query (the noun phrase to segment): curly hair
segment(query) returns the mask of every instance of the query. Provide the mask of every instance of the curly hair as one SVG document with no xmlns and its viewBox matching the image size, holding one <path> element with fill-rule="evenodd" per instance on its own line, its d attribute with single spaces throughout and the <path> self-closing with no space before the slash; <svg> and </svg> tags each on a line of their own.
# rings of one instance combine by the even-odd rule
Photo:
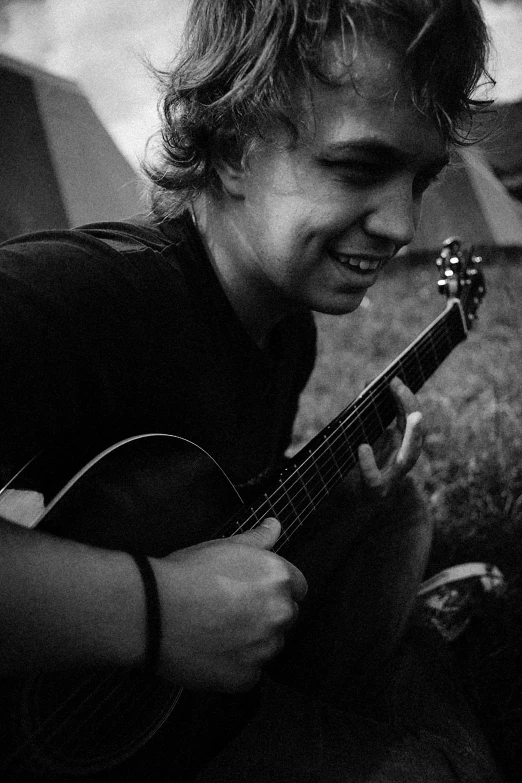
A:
<svg viewBox="0 0 522 783">
<path fill-rule="evenodd" d="M 186 26 L 183 47 L 172 71 L 156 72 L 163 88 L 160 160 L 144 168 L 153 183 L 153 201 L 156 214 L 173 216 L 183 210 L 196 196 L 210 187 L 219 192 L 216 163 L 240 159 L 248 145 L 264 134 L 278 122 L 283 123 L 295 140 L 297 136 L 295 96 L 297 85 L 309 85 L 314 77 L 331 84 L 334 77 L 324 69 L 324 46 L 331 39 L 341 40 L 352 58 L 356 56 L 358 38 L 367 37 L 390 46 L 402 54 L 404 79 L 415 107 L 434 120 L 447 144 L 469 144 L 474 115 L 489 102 L 472 97 L 481 80 L 492 82 L 486 70 L 489 40 L 477 0 L 193 0 Z"/>
</svg>

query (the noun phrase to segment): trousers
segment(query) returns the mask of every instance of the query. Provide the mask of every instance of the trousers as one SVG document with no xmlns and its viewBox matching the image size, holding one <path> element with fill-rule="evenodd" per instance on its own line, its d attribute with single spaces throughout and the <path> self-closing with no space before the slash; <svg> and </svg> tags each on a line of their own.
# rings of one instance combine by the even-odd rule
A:
<svg viewBox="0 0 522 783">
<path fill-rule="evenodd" d="M 431 525 L 412 481 L 408 479 L 387 500 L 369 504 L 340 497 L 332 499 L 303 536 L 284 553 L 308 577 L 309 591 L 299 622 L 283 653 L 264 675 L 259 688 L 259 707 L 250 722 L 198 775 L 197 783 L 393 783 L 497 783 L 503 779 L 493 760 L 487 742 L 460 687 L 447 646 L 435 631 L 411 622 L 418 587 L 424 575 L 432 538 Z"/>
</svg>

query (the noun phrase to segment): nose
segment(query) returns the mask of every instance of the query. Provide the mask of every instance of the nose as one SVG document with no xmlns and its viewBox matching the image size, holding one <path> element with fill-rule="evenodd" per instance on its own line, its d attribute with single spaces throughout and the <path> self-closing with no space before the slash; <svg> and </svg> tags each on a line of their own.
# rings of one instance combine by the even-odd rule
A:
<svg viewBox="0 0 522 783">
<path fill-rule="evenodd" d="M 375 198 L 366 214 L 364 225 L 365 230 L 368 234 L 393 243 L 397 250 L 413 240 L 420 214 L 421 199 L 416 197 L 413 192 L 413 183 L 410 177 L 405 178 L 389 183 L 375 194 Z"/>
</svg>

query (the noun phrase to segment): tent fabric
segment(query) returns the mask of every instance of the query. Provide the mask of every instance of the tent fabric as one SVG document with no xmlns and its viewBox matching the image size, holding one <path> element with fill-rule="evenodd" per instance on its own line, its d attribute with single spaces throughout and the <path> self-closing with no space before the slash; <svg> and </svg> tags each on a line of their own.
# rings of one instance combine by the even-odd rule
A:
<svg viewBox="0 0 522 783">
<path fill-rule="evenodd" d="M 444 240 L 451 236 L 459 236 L 467 245 L 495 247 L 522 247 L 522 205 L 511 196 L 486 163 L 483 153 L 475 148 L 462 148 L 456 155 L 456 161 L 452 163 L 440 182 L 428 190 L 425 195 L 420 223 L 414 241 L 407 247 L 407 253 L 439 250 Z"/>
<path fill-rule="evenodd" d="M 522 101 L 512 103 L 495 104 L 495 120 L 493 128 L 481 145 L 482 149 L 487 160 L 492 169 L 510 193 L 522 202 Z"/>
<path fill-rule="evenodd" d="M 2 195 L 0 210 L 0 236 L 9 237 L 29 231 L 48 228 L 65 228 L 94 221 L 123 219 L 144 210 L 144 205 L 140 197 L 140 178 L 120 152 L 85 97 L 74 83 L 53 75 L 4 55 L 0 55 L 0 111 L 3 119 L 0 134 L 0 184 Z"/>
<path fill-rule="evenodd" d="M 74 83 L 0 54 L 0 111 L 2 115 L 2 127 L 0 131 L 0 183 L 2 191 L 0 206 L 0 236 L 8 237 L 42 228 L 61 228 L 102 220 L 119 220 L 144 210 L 139 177 L 119 151 L 85 97 Z M 441 183 L 427 192 L 417 236 L 407 250 L 413 252 L 438 250 L 447 236 L 458 235 L 469 244 L 507 247 L 522 246 L 522 205 L 512 198 L 486 163 L 483 151 L 474 148 L 460 150 L 457 163 L 451 166 Z"/>
<path fill-rule="evenodd" d="M 29 231 L 47 227 L 67 228 L 68 222 L 53 164 L 45 139 L 45 134 L 36 102 L 31 79 L 5 66 L 3 58 L 0 62 L 0 111 L 2 118 L 0 134 L 0 184 L 2 196 L 0 203 L 0 230 L 2 238 L 10 237 L 24 231 Z"/>
</svg>

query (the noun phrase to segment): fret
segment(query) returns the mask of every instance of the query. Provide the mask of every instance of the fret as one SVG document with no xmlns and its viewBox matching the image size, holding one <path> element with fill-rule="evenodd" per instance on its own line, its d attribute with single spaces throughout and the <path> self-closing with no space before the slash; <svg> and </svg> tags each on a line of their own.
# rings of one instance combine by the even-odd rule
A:
<svg viewBox="0 0 522 783">
<path fill-rule="evenodd" d="M 376 395 L 374 391 L 370 387 L 368 391 L 369 399 L 371 405 L 371 409 L 373 413 L 377 420 L 378 427 L 382 432 L 386 428 L 382 416 L 384 410 L 383 408 L 380 412 L 379 408 L 382 407 L 382 397 Z"/>
<path fill-rule="evenodd" d="M 370 438 L 367 434 L 363 417 L 358 410 L 354 410 L 354 427 L 356 434 L 355 439 L 358 445 L 364 442 L 370 442 Z"/>
<path fill-rule="evenodd" d="M 276 515 L 272 506 L 268 501 L 264 494 L 256 503 L 243 511 L 243 525 L 245 530 L 256 526 L 266 519 L 267 517 L 276 516 Z"/>
<path fill-rule="evenodd" d="M 446 322 L 443 329 L 440 332 L 443 339 L 440 346 L 442 354 L 445 356 L 449 355 L 450 351 L 451 351 L 453 346 L 453 342 L 451 338 L 451 332 L 448 324 Z"/>
<path fill-rule="evenodd" d="M 298 466 L 294 466 L 292 470 L 288 468 L 284 471 L 289 474 L 286 479 L 280 478 L 278 489 L 285 492 L 294 512 L 298 518 L 304 509 L 308 509 L 313 504 L 313 500 L 308 488 L 308 481 L 302 476 Z"/>
<path fill-rule="evenodd" d="M 325 441 L 326 447 L 328 451 L 329 457 L 327 458 L 334 469 L 335 474 L 336 474 L 340 480 L 344 477 L 344 472 L 340 468 L 336 459 L 335 453 L 334 449 L 333 444 L 331 444 L 328 438 Z"/>
<path fill-rule="evenodd" d="M 409 354 L 403 359 L 402 364 L 404 371 L 404 380 L 413 391 L 418 391 L 432 373 L 440 364 L 439 358 L 435 341 L 431 333 L 427 338 L 420 343 L 413 346 Z"/>
<path fill-rule="evenodd" d="M 291 515 L 295 521 L 299 519 L 299 514 L 294 504 L 291 493 L 286 489 L 284 484 L 282 484 L 281 488 L 284 493 L 284 497 L 286 502 L 286 508 L 284 516 L 286 522 Z"/>
<path fill-rule="evenodd" d="M 417 348 L 412 351 L 412 355 L 415 361 L 418 370 L 421 383 L 420 384 L 421 386 L 425 384 L 426 378 L 425 372 L 430 369 L 424 367 L 421 361 L 421 357 Z"/>
<path fill-rule="evenodd" d="M 246 522 L 250 522 L 247 529 L 255 526 L 261 522 L 266 518 L 267 514 L 263 513 L 262 507 L 258 506 L 253 506 L 246 510 L 247 513 L 243 515 L 243 520 L 241 524 L 244 526 Z"/>
<path fill-rule="evenodd" d="M 323 473 L 319 468 L 317 460 L 310 456 L 309 456 L 307 462 L 308 486 L 314 497 L 317 505 L 328 495 L 330 490 L 327 485 Z M 310 474 L 314 475 L 312 480 Z"/>
<path fill-rule="evenodd" d="M 419 390 L 424 383 L 428 373 L 431 374 L 429 365 L 424 354 L 422 356 L 422 360 L 419 350 L 415 349 L 411 353 L 402 363 L 402 372 L 397 373 L 411 390 L 415 392 Z M 421 363 L 424 359 L 424 365 Z"/>
<path fill-rule="evenodd" d="M 345 409 L 295 457 L 274 482 L 256 505 L 241 511 L 228 524 L 232 533 L 253 527 L 268 516 L 274 516 L 280 520 L 283 528 L 280 540 L 286 541 L 358 461 L 357 448 L 364 442 L 373 444 L 396 417 L 396 405 L 388 384 L 397 376 L 416 393 L 458 343 L 467 337 L 466 318 L 457 299 Z"/>
<path fill-rule="evenodd" d="M 443 358 L 446 358 L 456 345 L 464 339 L 466 338 L 467 334 L 463 325 L 461 313 L 459 305 L 455 305 L 449 313 L 449 318 L 443 322 L 443 330 L 447 345 L 447 350 L 445 350 Z"/>
<path fill-rule="evenodd" d="M 308 469 L 312 469 L 315 477 L 316 475 L 319 479 L 319 482 L 323 489 L 326 490 L 328 489 L 325 481 L 323 472 L 320 470 L 317 459 L 313 459 L 310 455 L 309 459 L 310 461 L 310 465 Z M 316 484 L 317 486 L 317 481 Z M 321 491 L 323 490 L 318 490 Z"/>
<path fill-rule="evenodd" d="M 244 528 L 245 522 L 245 515 L 242 513 L 233 517 L 221 532 L 219 537 L 223 538 L 243 532 L 247 529 L 254 527 L 259 520 L 254 515 L 250 515 L 254 519 L 253 523 Z"/>
<path fill-rule="evenodd" d="M 339 424 L 337 429 L 340 431 L 342 438 L 341 444 L 339 448 L 342 448 L 345 455 L 346 464 L 351 468 L 357 464 L 357 455 L 353 448 L 353 444 L 346 431 L 346 425 L 341 413 Z"/>
<path fill-rule="evenodd" d="M 461 330 L 452 336 L 448 328 L 448 321 L 452 326 L 454 319 L 453 308 L 447 311 L 408 348 L 397 360 L 318 436 L 312 440 L 304 455 L 297 455 L 294 466 L 301 471 L 305 467 L 307 475 L 306 492 L 311 503 L 309 510 L 313 510 L 338 481 L 358 462 L 357 449 L 362 442 L 373 443 L 392 422 L 396 415 L 394 399 L 389 389 L 389 383 L 393 377 L 398 376 L 416 392 L 440 364 L 442 360 L 463 337 Z"/>
<path fill-rule="evenodd" d="M 291 514 L 291 506 L 289 505 L 283 486 L 283 496 L 279 498 L 275 498 L 275 493 L 270 496 L 267 494 L 264 495 L 263 506 L 267 508 L 267 513 L 264 514 L 264 518 L 271 516 L 275 517 L 281 521 L 282 523 L 287 521 Z"/>
<path fill-rule="evenodd" d="M 434 356 L 434 363 L 436 367 L 441 363 L 441 359 L 437 343 L 434 334 L 430 333 L 428 342 Z"/>
<path fill-rule="evenodd" d="M 281 532 L 279 537 L 277 541 L 277 549 L 274 551 L 277 551 L 281 546 L 289 541 L 291 536 L 291 531 L 286 526 L 281 523 Z"/>
<path fill-rule="evenodd" d="M 316 504 L 313 499 L 308 490 L 307 482 L 303 478 L 300 473 L 298 468 L 296 466 L 295 473 L 297 474 L 297 478 L 305 492 L 307 499 L 307 508 L 311 507 L 312 511 L 316 509 Z"/>
<path fill-rule="evenodd" d="M 368 398 L 366 405 L 366 416 L 369 422 L 364 431 L 365 441 L 371 443 L 375 438 L 374 433 L 381 434 L 390 423 L 394 416 L 395 412 L 395 404 L 391 393 L 388 386 L 389 381 L 386 379 L 386 383 L 375 390 L 370 387 L 367 394 Z"/>
</svg>

